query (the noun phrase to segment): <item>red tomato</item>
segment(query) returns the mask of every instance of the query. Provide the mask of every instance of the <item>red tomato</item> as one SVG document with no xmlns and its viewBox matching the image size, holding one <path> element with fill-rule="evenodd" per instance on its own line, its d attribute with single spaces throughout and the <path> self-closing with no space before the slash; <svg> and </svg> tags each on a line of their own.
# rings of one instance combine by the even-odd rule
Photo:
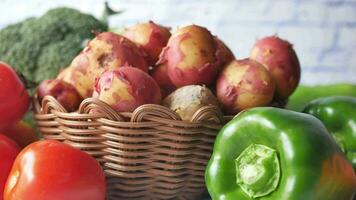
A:
<svg viewBox="0 0 356 200">
<path fill-rule="evenodd" d="M 89 155 L 73 147 L 57 141 L 43 140 L 31 144 L 21 151 L 14 163 L 7 181 L 4 192 L 4 200 L 104 200 L 106 191 L 104 174 L 98 162 Z"/>
<path fill-rule="evenodd" d="M 5 130 L 0 132 L 0 134 L 3 134 L 12 139 L 22 148 L 23 148 L 29 144 L 34 142 L 38 140 L 37 135 L 37 134 L 34 128 L 33 128 L 27 123 L 23 121 L 20 121 L 13 126 L 8 128 Z"/>
<path fill-rule="evenodd" d="M 20 150 L 16 143 L 10 139 L 5 136 L 0 134 L 0 200 L 4 199 L 3 198 L 3 194 L 5 183 L 15 159 Z"/>
<path fill-rule="evenodd" d="M 30 100 L 29 95 L 24 85 L 21 80 L 13 69 L 8 65 L 6 63 L 0 62 L 0 130 L 12 125 L 21 119 L 28 109 L 30 104 Z"/>
</svg>

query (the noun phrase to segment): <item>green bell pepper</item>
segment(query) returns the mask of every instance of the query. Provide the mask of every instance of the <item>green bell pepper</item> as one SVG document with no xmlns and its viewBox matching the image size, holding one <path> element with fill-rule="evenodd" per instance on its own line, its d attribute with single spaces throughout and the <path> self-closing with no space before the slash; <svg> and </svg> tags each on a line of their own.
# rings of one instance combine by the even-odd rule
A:
<svg viewBox="0 0 356 200">
<path fill-rule="evenodd" d="M 347 96 L 351 96 L 356 97 L 356 86 L 355 84 L 343 83 L 339 83 L 337 84 L 322 85 L 310 86 L 305 86 L 301 85 L 297 87 L 297 88 L 289 98 L 288 101 L 286 108 L 289 109 L 297 111 L 302 111 L 305 106 L 311 101 L 318 98 L 338 95 Z"/>
<path fill-rule="evenodd" d="M 257 198 L 263 200 L 350 200 L 356 190 L 356 177 L 351 164 L 347 161 L 342 152 L 321 122 L 312 115 L 276 108 L 261 107 L 247 110 L 239 114 L 221 129 L 216 139 L 212 156 L 207 166 L 205 174 L 206 185 L 213 200 L 249 200 Z"/>
<path fill-rule="evenodd" d="M 321 120 L 332 135 L 341 149 L 342 149 L 346 156 L 353 165 L 354 170 L 356 170 L 356 98 L 352 97 L 344 96 L 335 96 L 331 97 L 326 97 L 317 99 L 309 103 L 305 108 L 303 112 L 313 115 Z"/>
</svg>

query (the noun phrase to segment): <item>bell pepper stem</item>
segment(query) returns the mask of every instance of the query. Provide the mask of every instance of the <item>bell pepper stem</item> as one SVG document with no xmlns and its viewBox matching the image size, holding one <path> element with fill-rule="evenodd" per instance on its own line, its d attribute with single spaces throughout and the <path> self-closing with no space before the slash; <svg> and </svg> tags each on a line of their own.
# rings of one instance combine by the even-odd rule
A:
<svg viewBox="0 0 356 200">
<path fill-rule="evenodd" d="M 262 197 L 267 195 L 273 192 L 278 186 L 280 178 L 280 168 L 279 161 L 277 153 L 274 149 L 268 147 L 260 144 L 251 144 L 241 153 L 235 161 L 236 167 L 236 173 L 237 183 L 246 194 L 252 198 Z"/>
</svg>

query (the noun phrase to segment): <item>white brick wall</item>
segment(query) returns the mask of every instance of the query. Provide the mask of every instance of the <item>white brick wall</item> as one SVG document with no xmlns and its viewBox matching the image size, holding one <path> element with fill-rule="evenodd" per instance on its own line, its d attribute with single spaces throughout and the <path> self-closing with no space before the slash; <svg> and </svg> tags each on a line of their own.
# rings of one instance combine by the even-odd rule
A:
<svg viewBox="0 0 356 200">
<path fill-rule="evenodd" d="M 346 81 L 356 83 L 356 0 L 230 0 L 110 0 L 111 7 L 125 9 L 124 14 L 111 18 L 110 22 L 111 26 L 126 26 L 142 21 L 152 20 L 175 29 L 176 27 L 194 23 L 205 26 L 225 41 L 239 58 L 247 57 L 251 47 L 257 38 L 277 33 L 281 37 L 289 40 L 294 45 L 302 65 L 302 83 L 311 84 Z M 31 15 L 40 15 L 50 8 L 62 5 L 74 7 L 86 12 L 99 16 L 103 7 L 103 0 L 54 0 L 50 1 L 38 0 L 0 0 L 0 7 L 1 13 L 0 28 Z"/>
</svg>

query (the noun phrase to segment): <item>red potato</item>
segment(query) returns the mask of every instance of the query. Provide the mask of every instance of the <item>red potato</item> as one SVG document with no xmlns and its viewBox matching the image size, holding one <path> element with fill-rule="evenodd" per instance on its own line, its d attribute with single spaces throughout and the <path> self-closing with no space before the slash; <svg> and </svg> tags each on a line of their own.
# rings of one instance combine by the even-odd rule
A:
<svg viewBox="0 0 356 200">
<path fill-rule="evenodd" d="M 269 105 L 274 95 L 275 87 L 274 80 L 266 69 L 259 63 L 255 61 L 248 59 L 244 59 L 242 60 L 235 60 L 231 62 L 224 69 L 219 76 L 217 82 L 216 89 L 216 93 L 219 101 L 223 106 L 225 111 L 231 114 L 235 114 L 244 109 L 253 107 Z"/>
<path fill-rule="evenodd" d="M 280 39 L 276 36 L 271 36 L 260 39 L 256 42 L 252 48 L 250 58 L 255 60 L 261 63 L 266 67 L 273 77 L 275 81 L 276 85 L 276 99 L 287 99 L 292 92 L 294 91 L 298 84 L 300 79 L 300 75 L 301 71 L 299 61 L 295 52 L 292 45 L 288 41 Z"/>
<path fill-rule="evenodd" d="M 164 64 L 162 64 L 154 68 L 154 70 L 152 74 L 152 76 L 161 88 L 162 97 L 165 97 L 171 93 L 176 89 L 175 85 L 173 84 L 168 75 L 167 68 L 168 67 Z"/>
<path fill-rule="evenodd" d="M 111 70 L 124 66 L 131 66 L 136 67 L 148 73 L 148 65 L 144 57 L 144 53 L 134 43 L 122 36 L 109 32 L 105 32 L 97 35 L 94 39 L 90 41 L 88 45 L 72 62 L 69 69 L 64 71 L 63 74 L 57 77 L 71 84 L 76 88 L 83 98 L 91 97 L 95 83 L 95 81 L 104 71 Z"/>
<path fill-rule="evenodd" d="M 38 92 L 39 99 L 42 100 L 44 96 L 48 95 L 52 96 L 57 99 L 60 104 L 68 111 L 71 112 L 77 110 L 79 106 L 83 99 L 82 98 L 76 89 L 70 84 L 59 79 L 53 79 L 49 80 L 46 80 L 42 82 L 39 86 L 37 90 Z"/>
<path fill-rule="evenodd" d="M 141 70 L 131 67 L 121 67 L 115 70 L 104 72 L 100 77 L 97 82 L 95 87 L 95 91 L 93 97 L 105 102 L 114 108 L 117 112 L 131 112 L 141 105 L 146 104 L 160 104 L 161 98 L 161 94 L 160 89 L 158 85 L 153 78 L 146 73 Z"/>
<path fill-rule="evenodd" d="M 157 61 L 162 50 L 166 45 L 171 35 L 169 28 L 156 24 L 150 21 L 146 23 L 140 23 L 133 26 L 129 27 L 124 30 L 123 35 L 124 36 L 129 39 L 135 43 L 147 53 L 147 60 L 150 65 L 154 66 Z"/>
<path fill-rule="evenodd" d="M 214 38 L 217 46 L 216 53 L 215 52 L 216 57 L 218 60 L 218 64 L 220 68 L 221 69 L 230 62 L 234 60 L 235 58 L 234 54 L 232 52 L 227 46 L 224 42 L 217 37 L 215 36 Z"/>
<path fill-rule="evenodd" d="M 103 72 L 97 72 L 98 69 L 103 68 L 103 70 L 98 71 L 111 70 L 123 66 L 130 66 L 138 68 L 148 73 L 148 65 L 144 57 L 144 52 L 137 47 L 134 43 L 124 37 L 111 32 L 104 32 L 97 35 L 88 45 L 84 52 L 88 53 L 89 67 L 92 71 L 89 70 L 89 73 L 99 74 L 99 75 Z"/>
<path fill-rule="evenodd" d="M 93 87 L 94 87 L 91 79 L 88 75 L 87 73 L 87 69 L 86 65 L 80 64 L 85 58 L 86 57 L 81 54 L 80 53 L 72 62 L 72 66 L 68 67 L 61 71 L 57 77 L 58 80 L 61 80 L 67 83 L 72 85 L 78 92 L 82 98 L 86 98 L 91 97 L 91 96 L 93 92 Z"/>
<path fill-rule="evenodd" d="M 171 36 L 166 47 L 162 51 L 158 64 L 166 64 L 168 69 L 168 74 L 174 85 L 179 87 L 187 85 L 198 85 L 203 84 L 208 85 L 212 84 L 218 73 L 218 62 L 215 55 L 217 46 L 213 36 L 211 34 L 207 29 L 196 25 L 191 25 L 179 29 Z"/>
</svg>

